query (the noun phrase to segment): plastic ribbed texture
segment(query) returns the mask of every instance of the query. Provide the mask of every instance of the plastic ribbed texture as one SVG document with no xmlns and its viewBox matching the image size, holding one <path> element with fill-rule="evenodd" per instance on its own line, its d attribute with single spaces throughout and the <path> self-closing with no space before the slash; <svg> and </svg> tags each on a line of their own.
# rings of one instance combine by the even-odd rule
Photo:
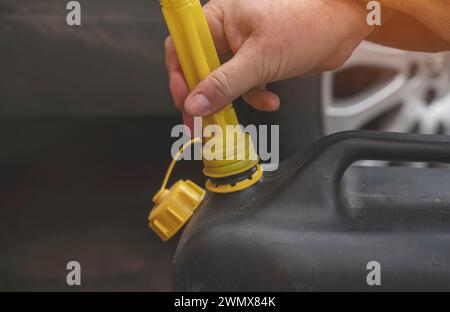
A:
<svg viewBox="0 0 450 312">
<path fill-rule="evenodd" d="M 191 217 L 202 201 L 206 193 L 203 189 L 191 181 L 187 180 L 188 181 L 179 181 L 173 185 L 170 190 L 165 189 L 157 194 L 153 199 L 155 206 L 151 212 L 149 218 L 149 226 L 163 241 L 167 241 L 175 235 Z"/>
</svg>

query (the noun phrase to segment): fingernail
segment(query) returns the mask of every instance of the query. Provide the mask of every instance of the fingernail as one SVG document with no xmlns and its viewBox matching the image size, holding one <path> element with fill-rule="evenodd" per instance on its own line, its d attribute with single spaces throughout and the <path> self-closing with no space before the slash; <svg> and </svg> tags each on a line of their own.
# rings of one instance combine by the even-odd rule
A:
<svg viewBox="0 0 450 312">
<path fill-rule="evenodd" d="M 209 100 L 202 94 L 200 93 L 195 95 L 190 99 L 188 101 L 186 104 L 186 110 L 190 115 L 195 116 L 201 116 L 206 115 L 209 111 L 211 106 Z"/>
</svg>

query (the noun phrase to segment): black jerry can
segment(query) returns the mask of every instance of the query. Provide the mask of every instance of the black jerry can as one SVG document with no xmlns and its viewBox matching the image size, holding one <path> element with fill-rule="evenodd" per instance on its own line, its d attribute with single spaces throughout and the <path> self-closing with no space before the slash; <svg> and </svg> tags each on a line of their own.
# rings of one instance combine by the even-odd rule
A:
<svg viewBox="0 0 450 312">
<path fill-rule="evenodd" d="M 450 138 L 443 136 L 437 136 L 351 131 L 329 136 L 312 145 L 306 152 L 292 157 L 281 164 L 278 171 L 266 173 L 262 181 L 250 189 L 232 194 L 209 194 L 181 237 L 174 260 L 173 275 L 174 289 L 180 291 L 361 291 L 450 290 L 450 169 L 421 169 L 409 167 L 365 167 L 351 165 L 360 160 L 384 160 L 388 161 L 450 163 Z"/>
</svg>

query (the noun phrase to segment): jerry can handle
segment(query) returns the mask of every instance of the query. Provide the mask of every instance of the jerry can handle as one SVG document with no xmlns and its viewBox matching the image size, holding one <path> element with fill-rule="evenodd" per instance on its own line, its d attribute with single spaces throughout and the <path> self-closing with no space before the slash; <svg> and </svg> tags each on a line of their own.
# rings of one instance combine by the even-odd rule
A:
<svg viewBox="0 0 450 312">
<path fill-rule="evenodd" d="M 328 167 L 331 172 L 334 172 L 334 178 L 340 179 L 349 166 L 357 161 L 364 160 L 371 160 L 413 162 L 450 163 L 450 136 L 396 133 L 387 133 L 371 131 L 346 131 L 327 137 L 322 143 L 325 148 L 320 154 L 318 161 L 322 167 Z"/>
</svg>

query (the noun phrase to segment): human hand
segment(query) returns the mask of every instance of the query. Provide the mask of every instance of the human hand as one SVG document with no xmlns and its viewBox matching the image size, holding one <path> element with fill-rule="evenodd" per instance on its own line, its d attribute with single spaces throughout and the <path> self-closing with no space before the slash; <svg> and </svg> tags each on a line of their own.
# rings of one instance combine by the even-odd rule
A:
<svg viewBox="0 0 450 312">
<path fill-rule="evenodd" d="M 220 57 L 226 62 L 201 82 L 190 93 L 184 79 L 174 46 L 170 38 L 166 42 L 166 60 L 170 81 L 170 88 L 176 107 L 184 113 L 185 124 L 192 125 L 192 116 L 203 116 L 215 113 L 241 95 L 254 108 L 265 111 L 276 111 L 281 103 L 277 95 L 265 89 L 267 83 L 273 82 L 311 73 L 336 69 L 344 63 L 361 41 L 369 35 L 371 29 L 366 22 L 366 12 L 356 1 L 348 0 L 212 0 L 203 7 Z"/>
</svg>

